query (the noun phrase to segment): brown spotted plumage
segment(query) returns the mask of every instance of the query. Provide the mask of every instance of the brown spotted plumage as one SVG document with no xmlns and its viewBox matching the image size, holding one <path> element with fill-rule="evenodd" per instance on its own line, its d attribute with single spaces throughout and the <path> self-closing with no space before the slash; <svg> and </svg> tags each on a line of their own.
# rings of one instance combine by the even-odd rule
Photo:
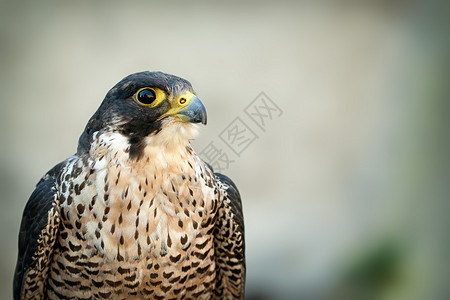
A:
<svg viewBox="0 0 450 300">
<path fill-rule="evenodd" d="M 77 153 L 56 166 L 41 179 L 25 207 L 19 238 L 19 252 L 14 281 L 14 299 L 243 299 L 245 279 L 244 228 L 240 197 L 236 187 L 228 177 L 216 173 L 196 155 L 189 142 L 194 136 L 194 123 L 206 123 L 206 111 L 187 81 L 171 75 L 155 72 L 143 72 L 127 76 L 108 93 L 99 109 L 90 120 L 80 139 Z"/>
</svg>

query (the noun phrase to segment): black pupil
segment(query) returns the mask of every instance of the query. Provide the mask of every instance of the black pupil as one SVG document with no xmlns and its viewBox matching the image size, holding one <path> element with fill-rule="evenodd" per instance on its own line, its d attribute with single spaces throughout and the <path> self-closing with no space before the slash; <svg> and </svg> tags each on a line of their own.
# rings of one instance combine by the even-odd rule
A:
<svg viewBox="0 0 450 300">
<path fill-rule="evenodd" d="M 156 99 L 156 95 L 154 91 L 150 89 L 146 89 L 139 92 L 138 97 L 139 102 L 140 102 L 144 104 L 150 104 Z"/>
</svg>

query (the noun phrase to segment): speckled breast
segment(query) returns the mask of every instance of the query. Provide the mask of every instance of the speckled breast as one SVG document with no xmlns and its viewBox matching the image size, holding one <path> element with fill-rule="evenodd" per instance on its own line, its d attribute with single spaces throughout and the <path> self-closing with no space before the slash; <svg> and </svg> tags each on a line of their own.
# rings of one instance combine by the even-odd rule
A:
<svg viewBox="0 0 450 300">
<path fill-rule="evenodd" d="M 49 299 L 73 298 L 82 299 L 98 298 L 117 299 L 144 298 L 160 299 L 181 298 L 209 299 L 214 285 L 215 273 L 214 252 L 212 235 L 218 204 L 218 192 L 213 176 L 198 158 L 188 151 L 182 154 L 183 164 L 175 165 L 165 162 L 159 164 L 145 159 L 133 165 L 128 165 L 115 154 L 102 156 L 95 160 L 87 157 L 75 157 L 62 175 L 59 187 L 59 201 L 61 213 L 61 223 L 58 241 L 60 247 L 56 247 L 47 284 Z"/>
</svg>

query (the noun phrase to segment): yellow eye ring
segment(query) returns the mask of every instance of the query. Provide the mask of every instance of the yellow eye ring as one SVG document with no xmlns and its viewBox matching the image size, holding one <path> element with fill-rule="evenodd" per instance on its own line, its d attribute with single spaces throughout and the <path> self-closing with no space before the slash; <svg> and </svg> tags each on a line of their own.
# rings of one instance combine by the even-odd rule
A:
<svg viewBox="0 0 450 300">
<path fill-rule="evenodd" d="M 186 103 L 187 102 L 186 98 L 183 97 L 179 99 L 179 104 L 182 105 Z"/>
<path fill-rule="evenodd" d="M 153 107 L 157 105 L 163 100 L 165 99 L 165 95 L 164 92 L 157 88 L 146 87 L 138 90 L 134 96 L 134 100 L 141 105 L 146 106 Z"/>
</svg>

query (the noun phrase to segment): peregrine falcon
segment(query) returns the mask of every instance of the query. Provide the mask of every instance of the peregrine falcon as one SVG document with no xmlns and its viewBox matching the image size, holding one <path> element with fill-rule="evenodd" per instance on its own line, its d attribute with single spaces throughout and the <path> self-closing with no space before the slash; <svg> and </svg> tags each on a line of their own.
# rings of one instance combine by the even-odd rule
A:
<svg viewBox="0 0 450 300">
<path fill-rule="evenodd" d="M 190 83 L 184 79 L 160 72 L 141 72 L 125 77 L 109 91 L 98 109 L 88 122 L 80 138 L 76 154 L 55 166 L 41 178 L 24 209 L 19 236 L 19 249 L 13 284 L 14 299 L 237 299 L 243 299 L 245 280 L 244 227 L 240 195 L 234 183 L 225 175 L 214 173 L 211 167 L 197 156 L 190 143 L 196 133 L 196 123 L 206 124 L 206 109 L 195 93 Z"/>
</svg>

